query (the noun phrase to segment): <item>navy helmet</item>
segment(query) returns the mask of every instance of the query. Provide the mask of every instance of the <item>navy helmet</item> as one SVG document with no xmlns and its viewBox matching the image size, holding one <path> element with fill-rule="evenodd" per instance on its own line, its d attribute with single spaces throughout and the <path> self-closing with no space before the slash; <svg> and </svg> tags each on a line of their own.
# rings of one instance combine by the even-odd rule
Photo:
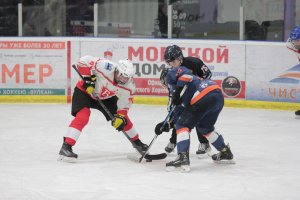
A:
<svg viewBox="0 0 300 200">
<path fill-rule="evenodd" d="M 176 59 L 181 59 L 183 58 L 183 54 L 179 46 L 175 45 L 171 45 L 173 46 L 169 46 L 165 49 L 164 58 L 167 63 L 174 61 Z"/>
<path fill-rule="evenodd" d="M 291 31 L 290 36 L 287 42 L 291 43 L 291 44 L 296 50 L 300 50 L 300 27 L 298 27 L 300 26 L 296 27 Z"/>
<path fill-rule="evenodd" d="M 291 32 L 290 34 L 290 38 L 292 41 L 295 40 L 300 40 L 300 25 L 299 27 L 295 27 Z"/>
</svg>

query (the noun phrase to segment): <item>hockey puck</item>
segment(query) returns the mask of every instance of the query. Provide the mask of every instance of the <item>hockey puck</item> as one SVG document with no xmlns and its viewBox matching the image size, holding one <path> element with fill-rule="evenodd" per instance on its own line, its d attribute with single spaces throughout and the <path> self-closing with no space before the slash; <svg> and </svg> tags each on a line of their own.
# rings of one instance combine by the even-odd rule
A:
<svg viewBox="0 0 300 200">
<path fill-rule="evenodd" d="M 152 160 L 148 159 L 146 159 L 146 162 L 152 162 Z"/>
</svg>

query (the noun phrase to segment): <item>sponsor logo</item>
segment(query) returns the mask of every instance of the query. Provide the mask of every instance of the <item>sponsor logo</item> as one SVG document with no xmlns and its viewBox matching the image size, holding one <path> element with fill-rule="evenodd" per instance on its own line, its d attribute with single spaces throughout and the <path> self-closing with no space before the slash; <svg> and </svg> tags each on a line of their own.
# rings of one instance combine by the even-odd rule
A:
<svg viewBox="0 0 300 200">
<path fill-rule="evenodd" d="M 283 73 L 281 74 L 277 77 L 269 81 L 269 82 L 274 83 L 295 84 L 299 84 L 300 80 L 300 64 L 297 65 L 287 70 Z"/>
<path fill-rule="evenodd" d="M 221 84 L 223 92 L 229 97 L 236 97 L 241 91 L 241 85 L 240 81 L 235 77 L 233 76 L 229 76 L 227 77 L 223 80 Z"/>
</svg>

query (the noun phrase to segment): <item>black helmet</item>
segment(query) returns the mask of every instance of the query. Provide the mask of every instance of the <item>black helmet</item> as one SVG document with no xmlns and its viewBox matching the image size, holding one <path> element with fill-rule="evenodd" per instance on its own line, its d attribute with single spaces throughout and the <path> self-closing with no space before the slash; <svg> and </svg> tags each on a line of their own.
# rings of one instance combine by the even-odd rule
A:
<svg viewBox="0 0 300 200">
<path fill-rule="evenodd" d="M 175 60 L 176 59 L 182 59 L 183 57 L 182 51 L 181 51 L 180 47 L 176 45 L 171 45 L 173 46 L 168 46 L 165 51 L 164 58 L 167 63 L 168 63 Z"/>
</svg>

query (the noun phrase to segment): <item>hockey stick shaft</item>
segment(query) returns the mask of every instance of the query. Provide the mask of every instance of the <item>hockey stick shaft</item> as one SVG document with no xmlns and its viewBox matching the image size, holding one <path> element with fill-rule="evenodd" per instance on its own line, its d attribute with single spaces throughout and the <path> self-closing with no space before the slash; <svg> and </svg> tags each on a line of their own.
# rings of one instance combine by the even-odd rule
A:
<svg viewBox="0 0 300 200">
<path fill-rule="evenodd" d="M 139 160 L 139 162 L 141 162 L 150 149 L 155 140 L 157 139 L 158 135 L 155 134 L 154 138 L 152 140 L 149 145 L 147 149 L 142 155 L 142 156 Z M 163 126 L 168 122 L 170 117 L 175 109 L 175 105 L 168 114 L 163 123 L 162 127 L 160 128 L 161 130 Z"/>
<path fill-rule="evenodd" d="M 104 110 L 108 115 L 111 120 L 113 120 L 114 117 L 108 109 L 104 104 L 101 99 L 97 96 L 95 97 L 97 101 Z M 142 155 L 143 155 L 143 153 L 131 139 L 128 135 L 123 129 L 122 132 L 125 136 L 131 143 L 136 150 Z M 71 65 L 78 74 L 82 80 L 84 80 L 83 76 L 80 73 L 78 69 L 75 65 Z"/>
<path fill-rule="evenodd" d="M 162 126 L 160 127 L 160 131 L 162 131 L 162 129 L 166 124 L 167 123 L 168 123 L 170 118 L 174 111 L 176 107 L 177 106 L 173 106 L 171 105 L 172 108 L 171 109 L 165 119 Z M 155 140 L 157 139 L 158 135 L 155 134 L 154 138 L 152 140 L 149 145 L 147 149 L 142 155 L 142 156 L 139 160 L 139 162 L 141 162 L 150 149 Z M 180 97 L 182 97 L 185 92 L 187 88 L 187 86 L 186 84 L 180 94 Z"/>
</svg>

